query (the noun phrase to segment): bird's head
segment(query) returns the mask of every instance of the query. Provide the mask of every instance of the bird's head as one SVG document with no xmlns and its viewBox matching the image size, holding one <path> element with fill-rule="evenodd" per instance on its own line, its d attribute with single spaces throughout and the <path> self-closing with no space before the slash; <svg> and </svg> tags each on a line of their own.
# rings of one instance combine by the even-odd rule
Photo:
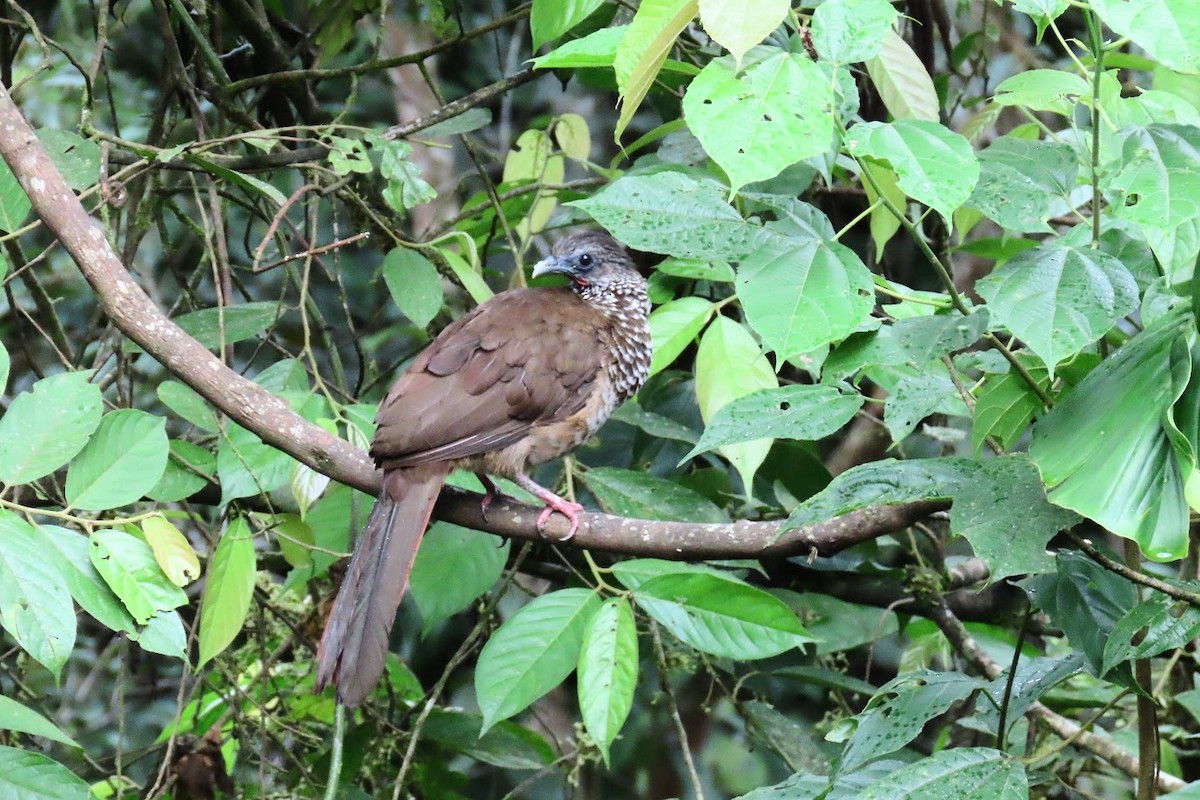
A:
<svg viewBox="0 0 1200 800">
<path fill-rule="evenodd" d="M 630 284 L 644 285 L 644 280 L 638 272 L 624 246 L 604 231 L 585 231 L 571 234 L 559 240 L 554 246 L 550 255 L 534 266 L 532 277 L 555 273 L 565 274 L 570 280 L 574 290 L 585 297 Z"/>
</svg>

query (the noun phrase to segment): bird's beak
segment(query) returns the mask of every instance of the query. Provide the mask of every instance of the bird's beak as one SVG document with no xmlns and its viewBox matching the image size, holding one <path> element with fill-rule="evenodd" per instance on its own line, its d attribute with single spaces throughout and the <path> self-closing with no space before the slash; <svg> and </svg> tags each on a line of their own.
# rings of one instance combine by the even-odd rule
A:
<svg viewBox="0 0 1200 800">
<path fill-rule="evenodd" d="M 532 277 L 535 278 L 548 274 L 555 273 L 562 273 L 571 274 L 574 270 L 569 262 L 556 256 L 549 256 L 535 265 L 532 272 Z"/>
</svg>

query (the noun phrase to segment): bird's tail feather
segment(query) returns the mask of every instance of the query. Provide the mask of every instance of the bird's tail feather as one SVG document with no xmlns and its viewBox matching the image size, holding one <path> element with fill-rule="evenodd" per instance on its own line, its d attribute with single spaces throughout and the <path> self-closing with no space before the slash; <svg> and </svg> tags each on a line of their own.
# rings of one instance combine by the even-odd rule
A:
<svg viewBox="0 0 1200 800">
<path fill-rule="evenodd" d="M 336 685 L 338 698 L 345 705 L 356 706 L 370 694 L 385 668 L 390 632 L 399 603 L 408 585 L 408 579 L 419 544 L 448 471 L 444 464 L 387 470 L 384 476 L 383 488 L 356 545 L 344 580 L 331 612 L 318 649 L 317 690 L 331 683 Z"/>
</svg>

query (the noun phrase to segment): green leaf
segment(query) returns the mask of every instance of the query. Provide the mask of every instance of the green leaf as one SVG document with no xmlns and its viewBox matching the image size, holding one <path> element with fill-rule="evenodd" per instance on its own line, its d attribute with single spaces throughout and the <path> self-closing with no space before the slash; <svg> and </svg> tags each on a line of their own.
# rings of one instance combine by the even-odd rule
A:
<svg viewBox="0 0 1200 800">
<path fill-rule="evenodd" d="M 585 19 L 602 4 L 603 0 L 534 0 L 530 12 L 530 26 L 532 38 L 532 48 L 535 52 L 545 43 L 559 37 L 573 28 Z"/>
<path fill-rule="evenodd" d="M 199 394 L 185 384 L 168 380 L 159 384 L 156 391 L 158 397 L 163 404 L 182 419 L 209 433 L 215 433 L 220 429 L 215 412 Z"/>
<path fill-rule="evenodd" d="M 898 185 L 898 176 L 891 169 L 870 161 L 863 161 L 862 167 L 865 174 L 874 178 L 874 183 L 864 177 L 862 184 L 869 204 L 874 206 L 881 195 L 897 209 L 905 209 L 907 197 Z M 900 220 L 887 206 L 881 204 L 872 211 L 870 217 L 870 230 L 877 253 L 882 253 L 884 248 L 901 226 Z"/>
<path fill-rule="evenodd" d="M 970 542 L 973 550 L 988 566 L 990 583 L 1011 575 L 1048 572 L 1054 569 L 1053 557 L 1046 552 L 1047 541 L 1057 533 L 1078 523 L 1077 515 L 1048 502 L 1037 470 L 1026 456 L 1010 456 L 983 462 L 972 480 L 965 483 L 955 498 L 950 519 L 952 533 L 963 536 Z M 1020 514 L 1013 514 L 1011 509 L 1021 509 Z"/>
<path fill-rule="evenodd" d="M 1185 647 L 1200 634 L 1200 610 L 1181 602 L 1172 600 L 1164 595 L 1155 594 L 1148 600 L 1134 607 L 1116 622 L 1104 645 L 1101 677 L 1121 661 L 1151 658 L 1167 651 Z"/>
<path fill-rule="evenodd" d="M 1131 130 L 1124 140 L 1120 166 L 1102 186 L 1116 217 L 1137 224 L 1169 275 L 1182 277 L 1190 273 L 1199 247 L 1192 234 L 1200 216 L 1200 144 L 1196 141 L 1195 127 L 1161 125 Z"/>
<path fill-rule="evenodd" d="M 0 624 L 30 656 L 47 668 L 57 679 L 73 648 L 76 636 L 76 623 L 74 607 L 55 562 L 46 558 L 44 545 L 35 528 L 10 511 L 0 508 Z"/>
<path fill-rule="evenodd" d="M 613 65 L 616 52 L 628 29 L 626 24 L 599 29 L 581 38 L 564 43 L 554 50 L 530 60 L 534 68 L 542 69 L 608 67 Z"/>
<path fill-rule="evenodd" d="M 856 797 L 862 800 L 923 800 L 936 797 L 953 798 L 957 800 L 1026 800 L 1029 795 L 1029 784 L 1022 762 L 993 748 L 963 748 L 945 749 L 929 757 L 890 772 L 887 776 L 871 784 Z"/>
<path fill-rule="evenodd" d="M 695 363 L 695 384 L 697 401 L 706 426 L 723 406 L 759 389 L 777 387 L 777 380 L 774 372 L 751 335 L 743 326 L 726 317 L 718 316 L 705 332 L 697 351 Z M 755 442 L 720 447 L 721 454 L 731 462 L 740 474 L 746 494 L 750 496 L 754 474 L 765 459 L 772 442 L 766 439 Z"/>
<path fill-rule="evenodd" d="M 667 416 L 646 410 L 635 401 L 628 401 L 616 409 L 609 419 L 636 427 L 656 437 L 684 442 L 690 445 L 698 441 L 699 435 L 689 427 Z"/>
<path fill-rule="evenodd" d="M 0 696 L 0 729 L 18 732 L 44 738 L 73 747 L 82 749 L 82 746 L 44 716 L 8 697 Z"/>
<path fill-rule="evenodd" d="M 584 481 L 606 510 L 616 515 L 641 519 L 712 523 L 728 522 L 728 516 L 704 496 L 675 482 L 639 471 L 608 467 L 593 467 L 583 474 Z"/>
<path fill-rule="evenodd" d="M 193 548 L 184 535 L 162 515 L 156 514 L 143 520 L 140 527 L 147 544 L 151 547 L 157 563 L 171 582 L 182 588 L 198 578 L 200 574 L 199 560 Z"/>
<path fill-rule="evenodd" d="M 634 597 L 639 607 L 683 642 L 703 652 L 720 657 L 747 660 L 772 657 L 814 640 L 789 607 L 772 595 L 728 576 L 719 577 L 709 574 L 666 574 L 646 580 L 634 590 Z"/>
<path fill-rule="evenodd" d="M 198 643 L 199 658 L 198 667 L 202 666 L 227 648 L 241 631 L 248 613 L 255 584 L 256 560 L 253 535 L 245 519 L 239 517 L 231 522 L 222 535 L 210 559 L 200 612 Z"/>
<path fill-rule="evenodd" d="M 470 607 L 473 602 L 491 588 L 502 575 L 510 549 L 510 543 L 497 537 L 438 521 L 424 533 L 411 574 L 409 590 L 422 616 L 422 635 L 427 635 L 437 624 Z"/>
<path fill-rule="evenodd" d="M 621 135 L 632 119 L 652 85 L 676 38 L 698 13 L 697 0 L 642 0 L 617 49 L 613 64 L 620 96 L 619 100 L 621 111 L 614 132 L 614 141 L 619 143 Z"/>
<path fill-rule="evenodd" d="M 825 216 L 813 208 L 811 216 L 813 236 L 782 238 L 756 251 L 743 260 L 737 272 L 737 293 L 749 323 L 781 361 L 808 352 L 852 334 L 869 314 L 875 302 L 871 275 L 855 253 L 842 244 L 832 241 L 833 233 Z"/>
<path fill-rule="evenodd" d="M 149 545 L 125 532 L 115 529 L 101 529 L 90 536 L 90 557 L 92 563 L 107 584 L 120 599 L 138 624 L 143 626 L 158 612 L 172 610 L 187 603 L 187 596 L 167 578 L 158 565 Z"/>
<path fill-rule="evenodd" d="M 738 260 L 755 249 L 764 238 L 763 229 L 748 223 L 725 201 L 722 186 L 711 180 L 701 180 L 676 172 L 659 172 L 654 175 L 623 176 L 587 199 L 570 202 L 565 205 L 579 207 L 626 244 L 640 250 L 690 258 L 714 258 Z"/>
<path fill-rule="evenodd" d="M 6 163 L 0 163 L 0 231 L 10 233 L 20 228 L 28 216 L 31 209 L 30 200 Z"/>
<path fill-rule="evenodd" d="M 872 505 L 892 505 L 917 501 L 953 498 L 974 475 L 978 468 L 977 462 L 960 458 L 934 458 L 902 461 L 889 459 L 860 465 L 836 476 L 826 489 L 798 506 L 789 517 L 782 530 L 788 530 L 808 524 L 823 521 Z"/>
<path fill-rule="evenodd" d="M 1018 662 L 1016 675 L 1009 690 L 1009 671 L 1007 670 L 988 685 L 986 689 L 995 704 L 994 708 L 985 702 L 977 706 L 977 719 L 993 730 L 997 730 L 999 725 L 999 710 L 1007 698 L 1008 722 L 1008 733 L 1029 707 L 1051 689 L 1063 681 L 1077 674 L 1083 669 L 1084 659 L 1083 654 L 1076 651 L 1061 659 L 1022 656 Z"/>
<path fill-rule="evenodd" d="M 898 443 L 914 432 L 918 424 L 927 417 L 938 412 L 962 416 L 968 413 L 952 381 L 947 375 L 931 373 L 901 378 L 889 394 L 885 402 L 884 421 L 893 441 Z"/>
<path fill-rule="evenodd" d="M 217 469 L 221 484 L 223 504 L 233 499 L 269 492 L 283 485 L 289 480 L 295 460 L 288 455 L 262 442 L 255 433 L 230 422 L 227 435 L 219 440 L 217 454 Z"/>
<path fill-rule="evenodd" d="M 653 375 L 670 365 L 696 338 L 702 328 L 708 323 L 716 309 L 715 303 L 703 298 L 689 296 L 665 303 L 650 314 L 649 323 L 652 339 L 653 353 L 649 374 Z"/>
<path fill-rule="evenodd" d="M 422 738 L 435 742 L 451 750 L 492 766 L 515 770 L 541 770 L 555 760 L 555 752 L 546 740 L 535 732 L 508 721 L 501 721 L 480 736 L 482 719 L 479 715 L 443 708 L 433 708 L 422 730 Z"/>
<path fill-rule="evenodd" d="M 1002 106 L 1024 106 L 1035 111 L 1049 111 L 1069 117 L 1082 99 L 1089 99 L 1092 92 L 1091 85 L 1082 77 L 1072 72 L 1048 69 L 1035 69 L 1018 73 L 1006 79 L 996 88 L 993 102 Z"/>
<path fill-rule="evenodd" d="M 940 213 L 947 223 L 951 225 L 953 212 L 967 200 L 980 174 L 979 164 L 968 141 L 960 135 L 937 123 L 920 120 L 900 120 L 893 123 L 867 122 L 856 124 L 848 132 L 845 145 L 849 154 L 886 163 L 898 174 L 900 188 L 910 197 L 929 206 Z"/>
<path fill-rule="evenodd" d="M 493 296 L 493 292 L 483 279 L 478 268 L 473 266 L 456 253 L 446 249 L 441 249 L 437 252 L 445 262 L 460 284 L 467 292 L 475 303 L 482 303 Z"/>
<path fill-rule="evenodd" d="M 939 119 L 940 105 L 937 92 L 930 76 L 921 60 L 903 38 L 893 30 L 889 30 L 883 37 L 878 55 L 867 60 L 865 64 L 869 76 L 887 109 L 896 120 L 923 120 L 936 123 Z"/>
<path fill-rule="evenodd" d="M 112 630 L 129 633 L 135 631 L 135 622 L 120 600 L 101 576 L 91 561 L 88 537 L 72 530 L 50 525 L 39 525 L 36 529 L 42 538 L 43 552 L 58 568 L 63 583 L 77 604 L 99 622 Z"/>
<path fill-rule="evenodd" d="M 275 301 L 261 301 L 229 306 L 208 308 L 174 317 L 173 322 L 209 350 L 218 350 L 224 346 L 254 337 L 275 324 L 281 308 Z M 141 352 L 140 347 L 132 342 L 126 342 L 122 349 L 127 352 Z"/>
<path fill-rule="evenodd" d="M 139 644 L 142 650 L 187 661 L 187 632 L 177 611 L 163 611 L 152 616 L 146 624 L 130 635 L 131 639 Z"/>
<path fill-rule="evenodd" d="M 582 719 L 589 733 L 599 748 L 605 764 L 609 766 L 609 749 L 631 711 L 638 675 L 638 647 L 636 626 L 631 608 L 624 598 L 614 597 L 604 602 L 590 620 L 585 631 L 578 664 L 578 695 Z"/>
<path fill-rule="evenodd" d="M 71 131 L 46 127 L 36 131 L 37 137 L 70 187 L 79 192 L 99 182 L 101 150 L 96 143 L 86 139 Z"/>
<path fill-rule="evenodd" d="M 475 672 L 476 699 L 483 714 L 483 731 L 521 711 L 562 682 L 576 667 L 587 623 L 600 604 L 593 591 L 569 587 L 536 598 L 520 610 L 494 633 L 480 653 Z"/>
<path fill-rule="evenodd" d="M 50 474 L 79 453 L 101 421 L 102 399 L 100 389 L 89 381 L 91 371 L 63 373 L 37 381 L 30 391 L 23 392 L 15 398 L 0 420 L 0 481 L 9 484 L 26 483 Z"/>
<path fill-rule="evenodd" d="M 703 574 L 722 579 L 735 580 L 728 572 L 707 565 L 648 558 L 641 558 L 618 562 L 612 566 L 614 576 L 628 589 L 635 590 L 643 583 L 653 578 L 665 575 L 688 575 Z"/>
<path fill-rule="evenodd" d="M 380 174 L 387 182 L 381 193 L 385 201 L 397 214 L 403 214 L 415 207 L 433 200 L 437 195 L 436 191 L 423 179 L 421 167 L 409 159 L 413 147 L 406 142 L 395 140 L 386 140 L 376 136 L 369 136 L 371 144 L 380 151 Z"/>
<path fill-rule="evenodd" d="M 734 271 L 727 262 L 695 259 L 668 258 L 655 266 L 655 272 L 688 279 L 716 282 L 732 283 L 735 279 Z"/>
<path fill-rule="evenodd" d="M 272 201 L 277 207 L 286 205 L 287 199 L 281 191 L 269 183 L 253 176 L 230 169 L 193 152 L 183 152 L 181 157 L 224 181 L 240 187 L 252 195 L 261 195 Z"/>
<path fill-rule="evenodd" d="M 1090 373 L 1035 426 L 1029 455 L 1041 471 L 1051 502 L 1089 518 L 1115 533 L 1138 542 L 1148 557 L 1157 560 L 1174 560 L 1187 552 L 1188 511 L 1183 492 L 1186 461 L 1171 443 L 1163 424 L 1165 415 L 1186 387 L 1191 369 L 1189 342 L 1195 331 L 1189 315 L 1175 313 L 1134 338 Z"/>
<path fill-rule="evenodd" d="M 158 483 L 145 493 L 147 497 L 160 502 L 177 502 L 194 494 L 215 481 L 212 477 L 216 470 L 216 459 L 208 450 L 186 441 L 172 439 L 169 444 L 169 456 L 165 470 Z"/>
<path fill-rule="evenodd" d="M 743 57 L 750 49 L 761 42 L 783 22 L 790 8 L 790 0 L 699 0 L 700 19 L 706 33 L 717 43 L 729 50 L 736 63 L 740 64 Z"/>
<path fill-rule="evenodd" d="M 1093 673 L 1102 674 L 1105 648 L 1117 621 L 1125 616 L 1137 603 L 1137 592 L 1133 584 L 1092 561 L 1088 556 L 1075 551 L 1059 550 L 1056 556 L 1057 572 L 1027 579 L 1021 582 L 1033 604 L 1045 611 L 1054 625 L 1063 630 L 1073 648 L 1083 653 Z"/>
<path fill-rule="evenodd" d="M 92 794 L 87 784 L 64 766 L 41 753 L 0 745 L 0 795 L 18 800 L 92 800 Z"/>
<path fill-rule="evenodd" d="M 708 423 L 698 443 L 681 461 L 686 460 L 719 446 L 768 438 L 780 438 L 813 441 L 834 433 L 851 420 L 864 402 L 862 396 L 856 393 L 844 394 L 835 387 L 821 385 L 797 385 L 753 392 L 723 406 Z"/>
<path fill-rule="evenodd" d="M 382 267 L 382 274 L 392 298 L 400 310 L 418 327 L 424 327 L 430 323 L 441 309 L 443 302 L 443 294 L 441 278 L 435 265 L 415 250 L 398 247 L 391 250 L 385 258 Z"/>
<path fill-rule="evenodd" d="M 1026 140 L 1004 135 L 978 154 L 981 170 L 979 179 L 968 202 L 1007 230 L 1014 232 L 1053 232 L 1046 220 L 1055 212 L 1056 205 L 1066 200 L 1075 187 L 1078 168 L 1077 155 L 1068 144 Z"/>
<path fill-rule="evenodd" d="M 1009 449 L 1023 434 L 1035 415 L 1043 409 L 1042 402 L 1020 375 L 1014 371 L 998 375 L 988 375 L 977 394 L 972 435 L 973 452 L 977 456 L 981 451 L 987 436 L 993 437 L 1002 448 Z M 1042 364 L 1028 364 L 1029 359 L 1023 359 L 1026 369 L 1043 391 L 1048 391 L 1051 384 L 1047 368 Z"/>
<path fill-rule="evenodd" d="M 888 0 L 827 0 L 814 11 L 812 19 L 812 35 L 813 45 L 822 60 L 840 64 L 849 64 L 869 60 L 877 55 L 887 34 L 891 32 L 898 13 Z"/>
<path fill-rule="evenodd" d="M 1122 318 L 1137 308 L 1138 286 L 1129 271 L 1115 258 L 1099 250 L 1069 247 L 1050 242 L 1018 255 L 976 283 L 976 291 L 987 300 L 994 324 L 1005 326 L 1044 360 L 1052 379 L 1056 364 L 1104 336 Z"/>
<path fill-rule="evenodd" d="M 879 689 L 858 718 L 857 726 L 842 756 L 840 770 L 848 772 L 873 759 L 896 751 L 916 738 L 928 722 L 984 686 L 979 679 L 953 672 L 944 673 L 921 671 L 902 675 L 890 681 Z"/>
<path fill-rule="evenodd" d="M 748 183 L 772 178 L 790 164 L 832 151 L 836 141 L 832 108 L 835 97 L 826 73 L 806 56 L 772 48 L 762 48 L 771 54 L 739 73 L 732 57 L 712 60 L 691 83 L 683 100 L 684 117 L 705 150 L 726 172 L 733 192 Z"/>
<path fill-rule="evenodd" d="M 1108 27 L 1120 36 L 1127 36 L 1163 65 L 1179 72 L 1195 74 L 1200 72 L 1200 18 L 1191 0 L 1142 0 L 1136 4 L 1119 0 L 1092 0 L 1090 5 Z"/>
<path fill-rule="evenodd" d="M 873 644 L 883 637 L 899 632 L 899 624 L 894 611 L 858 604 L 810 591 L 800 594 L 786 593 L 785 600 L 805 621 L 806 628 L 817 640 L 815 654 L 819 656 L 848 650 L 864 645 Z M 788 677 L 799 678 L 803 676 L 811 682 L 828 685 L 832 688 L 851 688 L 871 696 L 877 688 L 850 676 L 836 675 L 831 669 L 821 673 L 823 681 L 817 681 L 812 673 L 797 673 L 787 670 Z"/>
<path fill-rule="evenodd" d="M 104 416 L 94 434 L 80 453 L 71 463 L 66 476 L 65 494 L 69 505 L 75 508 L 97 511 L 120 507 L 137 501 L 157 484 L 165 469 L 169 451 L 164 419 L 135 409 L 118 409 Z"/>
<path fill-rule="evenodd" d="M 912 364 L 922 369 L 943 355 L 963 350 L 976 342 L 988 328 L 989 312 L 985 307 L 965 316 L 955 312 L 902 319 L 893 324 L 892 335 L 896 344 Z"/>
</svg>

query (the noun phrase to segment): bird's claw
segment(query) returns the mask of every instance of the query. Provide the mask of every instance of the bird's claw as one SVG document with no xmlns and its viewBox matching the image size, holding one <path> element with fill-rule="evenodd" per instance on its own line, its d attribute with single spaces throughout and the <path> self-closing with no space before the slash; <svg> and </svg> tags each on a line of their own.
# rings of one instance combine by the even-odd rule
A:
<svg viewBox="0 0 1200 800">
<path fill-rule="evenodd" d="M 566 535 L 556 540 L 562 542 L 569 541 L 575 534 L 578 528 L 579 522 L 578 515 L 584 512 L 583 506 L 557 497 L 555 502 L 546 500 L 546 506 L 539 515 L 536 522 L 538 533 L 545 535 L 545 527 L 551 515 L 556 511 L 568 519 L 570 526 Z"/>
</svg>

